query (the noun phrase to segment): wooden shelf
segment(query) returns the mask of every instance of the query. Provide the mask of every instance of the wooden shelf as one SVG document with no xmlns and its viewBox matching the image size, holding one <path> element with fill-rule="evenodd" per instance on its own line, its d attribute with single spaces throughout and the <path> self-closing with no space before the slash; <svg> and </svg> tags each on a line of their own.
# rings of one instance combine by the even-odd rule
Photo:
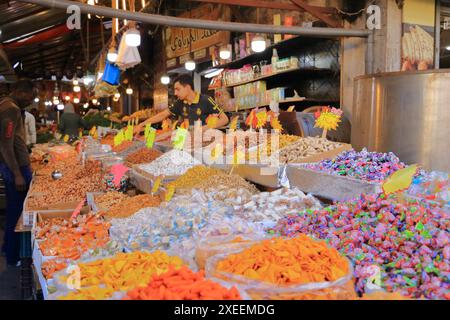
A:
<svg viewBox="0 0 450 320">
<path fill-rule="evenodd" d="M 226 85 L 225 87 L 227 88 L 239 86 L 258 81 L 266 79 L 273 79 L 278 77 L 279 76 L 285 76 L 295 74 L 304 75 L 322 73 L 330 73 L 334 72 L 330 69 L 320 68 L 294 68 L 296 69 L 291 69 L 278 72 L 268 75 L 260 76 L 250 80 L 238 82 L 233 84 Z"/>
<path fill-rule="evenodd" d="M 319 42 L 331 39 L 328 37 L 324 37 L 318 38 L 297 36 L 290 39 L 284 40 L 270 46 L 264 51 L 260 53 L 254 53 L 243 58 L 238 59 L 224 64 L 212 67 L 209 69 L 236 69 L 241 67 L 246 64 L 250 64 L 258 61 L 265 60 L 269 63 L 272 55 L 273 49 L 277 49 L 279 57 L 285 56 L 294 49 L 303 47 L 310 44 Z"/>
</svg>

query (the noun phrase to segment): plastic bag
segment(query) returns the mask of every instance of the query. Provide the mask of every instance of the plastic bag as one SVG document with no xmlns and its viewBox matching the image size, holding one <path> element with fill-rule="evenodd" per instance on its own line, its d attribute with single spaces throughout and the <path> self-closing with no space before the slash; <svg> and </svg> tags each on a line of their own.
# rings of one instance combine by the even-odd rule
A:
<svg viewBox="0 0 450 320">
<path fill-rule="evenodd" d="M 347 258 L 348 266 L 348 272 L 344 277 L 332 282 L 322 282 L 285 286 L 279 286 L 272 283 L 256 280 L 252 280 L 246 277 L 239 275 L 218 271 L 216 267 L 219 262 L 232 254 L 238 253 L 251 246 L 252 243 L 241 245 L 241 248 L 229 251 L 225 253 L 219 254 L 212 257 L 207 260 L 205 271 L 207 277 L 220 279 L 231 284 L 239 285 L 253 300 L 341 300 L 354 299 L 356 295 L 353 282 L 353 268 L 351 263 Z"/>
<path fill-rule="evenodd" d="M 258 234 L 254 236 L 248 235 L 236 235 L 232 234 L 225 236 L 212 236 L 197 241 L 195 253 L 195 260 L 197 264 L 200 269 L 204 269 L 206 265 L 206 262 L 209 258 L 218 254 L 222 254 L 227 252 L 241 248 L 243 244 L 253 243 L 258 240 L 262 240 L 264 238 L 264 234 Z"/>
<path fill-rule="evenodd" d="M 120 75 L 120 69 L 116 66 L 115 65 L 108 62 L 107 61 L 102 78 L 103 81 L 111 85 L 115 86 L 119 85 Z"/>
</svg>

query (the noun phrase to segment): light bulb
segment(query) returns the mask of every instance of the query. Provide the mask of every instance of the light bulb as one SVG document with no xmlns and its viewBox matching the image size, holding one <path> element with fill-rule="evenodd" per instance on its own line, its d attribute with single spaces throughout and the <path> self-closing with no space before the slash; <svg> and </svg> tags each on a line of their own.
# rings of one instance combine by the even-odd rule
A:
<svg viewBox="0 0 450 320">
<path fill-rule="evenodd" d="M 222 49 L 221 47 L 219 54 L 220 58 L 224 60 L 228 60 L 231 56 L 231 52 L 227 47 L 223 47 Z"/>
<path fill-rule="evenodd" d="M 255 36 L 252 41 L 251 43 L 251 47 L 254 52 L 261 52 L 265 50 L 266 48 L 266 43 L 265 39 L 261 36 Z"/>
<path fill-rule="evenodd" d="M 80 86 L 77 85 L 73 87 L 73 91 L 76 92 L 80 92 L 81 90 Z"/>
<path fill-rule="evenodd" d="M 133 89 L 129 87 L 129 88 L 126 89 L 126 94 L 130 95 L 133 94 Z"/>
<path fill-rule="evenodd" d="M 192 71 L 195 70 L 196 66 L 196 65 L 195 61 L 191 60 L 189 60 L 185 63 L 185 67 L 188 71 Z"/>
<path fill-rule="evenodd" d="M 89 106 L 88 102 L 87 104 L 86 102 L 83 106 L 84 109 L 87 109 Z"/>
<path fill-rule="evenodd" d="M 119 99 L 121 96 L 122 95 L 118 92 L 114 94 L 114 98 L 115 98 Z"/>
<path fill-rule="evenodd" d="M 108 61 L 112 63 L 116 62 L 118 55 L 117 50 L 113 47 L 111 47 L 108 52 L 107 57 Z"/>
<path fill-rule="evenodd" d="M 94 105 L 97 104 L 98 100 L 94 98 L 93 100 L 92 98 L 92 102 Z"/>
<path fill-rule="evenodd" d="M 55 99 L 54 101 L 53 99 L 53 104 L 55 105 L 59 105 L 60 103 L 59 99 Z"/>
<path fill-rule="evenodd" d="M 75 86 L 79 85 L 79 81 L 76 79 L 73 80 L 73 85 Z"/>
<path fill-rule="evenodd" d="M 66 95 L 68 96 L 65 96 L 65 100 L 68 101 L 70 100 L 70 96 Z"/>
<path fill-rule="evenodd" d="M 125 34 L 125 41 L 127 46 L 132 47 L 136 47 L 140 45 L 141 41 L 141 37 L 140 33 L 137 29 L 133 28 L 130 28 Z"/>
<path fill-rule="evenodd" d="M 170 77 L 167 75 L 163 75 L 160 80 L 161 80 L 161 83 L 165 85 L 166 85 L 170 83 Z"/>
<path fill-rule="evenodd" d="M 61 111 L 64 110 L 64 105 L 62 104 L 58 104 L 57 106 L 57 110 Z"/>
<path fill-rule="evenodd" d="M 35 103 L 38 103 L 39 102 L 39 98 L 37 96 L 34 100 Z"/>
<path fill-rule="evenodd" d="M 446 50 L 450 51 L 450 46 L 446 46 Z"/>
<path fill-rule="evenodd" d="M 73 102 L 76 104 L 78 104 L 80 101 L 80 99 L 78 98 L 74 98 Z"/>
<path fill-rule="evenodd" d="M 107 111 L 111 111 L 111 107 L 108 106 L 106 109 Z"/>
<path fill-rule="evenodd" d="M 119 98 L 115 97 L 113 99 L 114 102 L 118 102 L 119 100 Z"/>
</svg>

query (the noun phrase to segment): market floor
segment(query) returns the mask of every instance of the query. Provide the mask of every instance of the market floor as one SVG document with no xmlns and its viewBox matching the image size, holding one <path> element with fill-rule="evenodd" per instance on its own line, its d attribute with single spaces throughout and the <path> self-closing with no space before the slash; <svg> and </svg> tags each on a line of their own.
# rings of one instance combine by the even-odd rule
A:
<svg viewBox="0 0 450 320">
<path fill-rule="evenodd" d="M 20 289 L 20 267 L 7 268 L 6 263 L 6 258 L 0 255 L 0 300 L 16 300 L 21 298 Z M 0 211 L 0 247 L 3 243 L 3 239 L 5 220 L 5 216 L 3 211 Z"/>
</svg>

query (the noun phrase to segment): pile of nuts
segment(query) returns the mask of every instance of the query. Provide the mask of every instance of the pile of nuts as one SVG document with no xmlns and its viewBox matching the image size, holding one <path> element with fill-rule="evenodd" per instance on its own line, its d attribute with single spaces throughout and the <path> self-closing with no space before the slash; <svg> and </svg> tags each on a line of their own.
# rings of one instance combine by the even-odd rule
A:
<svg viewBox="0 0 450 320">
<path fill-rule="evenodd" d="M 100 208 L 103 210 L 107 210 L 116 205 L 129 198 L 128 196 L 120 192 L 112 191 L 114 192 L 107 192 L 107 193 L 95 196 L 95 202 L 98 208 Z"/>
<path fill-rule="evenodd" d="M 117 153 L 120 153 L 126 150 L 132 146 L 133 144 L 133 142 L 131 141 L 125 141 L 120 144 L 121 145 L 115 146 L 112 149 L 112 150 Z"/>
<path fill-rule="evenodd" d="M 169 183 L 168 186 L 173 186 L 176 190 L 181 189 L 190 189 L 195 187 L 199 184 L 203 183 L 204 181 L 213 177 L 215 178 L 219 175 L 224 175 L 225 173 L 221 170 L 204 166 L 200 164 L 199 166 L 195 166 L 187 171 L 187 172 L 180 177 L 174 181 Z"/>
<path fill-rule="evenodd" d="M 109 209 L 101 213 L 108 218 L 125 218 L 130 216 L 134 214 L 138 211 L 143 208 L 152 207 L 157 207 L 161 204 L 161 200 L 159 196 L 154 196 L 146 194 L 142 194 L 144 195 L 140 195 L 133 197 L 129 197 L 118 203 L 110 207 Z"/>
<path fill-rule="evenodd" d="M 299 140 L 293 143 L 282 149 L 278 152 L 273 154 L 273 156 L 279 156 L 280 163 L 290 163 L 301 162 L 304 158 L 318 154 L 335 149 L 342 146 L 342 143 L 333 142 L 323 138 L 306 137 Z"/>
<path fill-rule="evenodd" d="M 255 194 L 259 192 L 257 188 L 252 184 L 248 182 L 244 179 L 238 175 L 234 174 L 230 175 L 227 174 L 223 175 L 219 175 L 208 177 L 195 187 L 206 192 L 213 192 L 220 187 L 224 187 L 230 189 L 242 189 L 246 190 L 252 194 Z"/>
<path fill-rule="evenodd" d="M 130 154 L 126 159 L 126 161 L 132 164 L 138 164 L 149 163 L 151 162 L 163 154 L 159 151 L 155 149 L 142 148 Z"/>
<path fill-rule="evenodd" d="M 94 192 L 102 190 L 102 179 L 101 164 L 96 161 L 88 161 L 84 167 L 77 163 L 70 167 L 66 166 L 63 170 L 63 175 L 61 179 L 57 180 L 53 180 L 50 175 L 46 176 L 37 176 L 33 179 L 33 183 L 30 192 L 30 196 L 27 202 L 26 210 L 47 209 L 55 205 L 74 202 L 78 202 L 85 198 L 87 192 Z"/>
</svg>

